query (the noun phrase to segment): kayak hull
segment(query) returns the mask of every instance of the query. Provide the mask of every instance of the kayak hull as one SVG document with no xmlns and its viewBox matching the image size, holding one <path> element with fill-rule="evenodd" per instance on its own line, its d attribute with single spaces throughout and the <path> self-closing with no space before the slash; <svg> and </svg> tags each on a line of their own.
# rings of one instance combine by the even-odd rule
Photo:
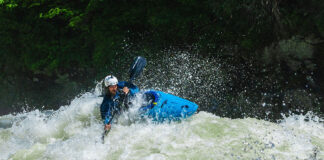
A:
<svg viewBox="0 0 324 160">
<path fill-rule="evenodd" d="M 198 107 L 198 105 L 188 100 L 166 93 L 159 91 L 154 90 L 150 90 L 143 93 L 150 98 L 152 102 L 148 105 L 140 108 L 141 115 L 146 117 L 151 118 L 155 121 L 161 122 L 168 121 L 176 121 L 187 118 L 191 116 L 197 111 Z"/>
</svg>

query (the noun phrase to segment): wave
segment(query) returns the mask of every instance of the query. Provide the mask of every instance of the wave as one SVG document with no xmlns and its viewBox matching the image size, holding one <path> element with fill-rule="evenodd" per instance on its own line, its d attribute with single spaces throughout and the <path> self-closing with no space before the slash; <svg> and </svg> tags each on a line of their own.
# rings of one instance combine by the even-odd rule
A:
<svg viewBox="0 0 324 160">
<path fill-rule="evenodd" d="M 128 115 L 134 115 L 135 108 L 124 114 L 123 119 L 113 126 L 111 131 L 105 140 L 105 144 L 101 144 L 101 135 L 104 130 L 100 116 L 99 109 L 102 99 L 99 95 L 101 92 L 98 85 L 94 91 L 85 93 L 72 100 L 70 105 L 62 106 L 57 111 L 47 111 L 35 110 L 14 115 L 10 114 L 0 117 L 0 159 L 116 159 L 292 159 L 324 159 L 324 130 L 323 119 L 309 112 L 305 115 L 292 115 L 285 117 L 277 123 L 251 118 L 234 119 L 222 118 L 211 113 L 201 111 L 188 119 L 179 122 L 163 123 L 153 123 L 149 121 L 139 121 L 135 118 L 129 119 Z"/>
</svg>

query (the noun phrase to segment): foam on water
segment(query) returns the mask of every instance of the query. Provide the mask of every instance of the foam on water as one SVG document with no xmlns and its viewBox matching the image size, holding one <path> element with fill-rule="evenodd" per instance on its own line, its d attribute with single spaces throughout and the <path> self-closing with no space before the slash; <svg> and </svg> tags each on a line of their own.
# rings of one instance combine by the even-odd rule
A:
<svg viewBox="0 0 324 160">
<path fill-rule="evenodd" d="M 111 131 L 105 139 L 105 144 L 100 143 L 103 130 L 102 122 L 100 118 L 99 107 L 103 98 L 98 96 L 100 91 L 97 86 L 95 91 L 86 93 L 74 99 L 70 105 L 62 106 L 58 111 L 42 111 L 36 110 L 15 115 L 0 116 L 0 121 L 8 121 L 13 124 L 0 129 L 0 159 L 76 159 L 80 160 L 87 159 L 189 159 L 324 159 L 324 131 L 323 120 L 310 113 L 306 115 L 292 115 L 284 118 L 281 122 L 275 123 L 252 118 L 236 119 L 222 118 L 206 112 L 200 112 L 186 120 L 179 122 L 156 124 L 149 121 L 137 121 L 136 116 L 136 106 L 122 116 L 121 120 L 113 126 Z"/>
<path fill-rule="evenodd" d="M 153 123 L 147 119 L 141 119 L 137 112 L 142 102 L 140 96 L 136 98 L 132 107 L 118 118 L 118 123 L 113 125 L 111 131 L 105 139 L 106 143 L 102 144 L 101 138 L 103 131 L 103 126 L 99 110 L 102 101 L 101 92 L 101 83 L 98 83 L 94 90 L 83 94 L 75 98 L 69 105 L 61 106 L 59 110 L 53 111 L 45 111 L 35 110 L 14 115 L 0 116 L 0 160 L 5 159 L 54 159 L 82 160 L 93 159 L 181 159 L 324 159 L 324 120 L 311 113 L 304 115 L 291 115 L 283 118 L 280 122 L 276 123 L 250 118 L 236 119 L 222 118 L 210 113 L 202 111 L 181 122 L 161 123 Z M 202 59 L 195 57 L 191 57 L 187 54 L 176 54 L 172 57 L 163 59 L 161 63 L 153 64 L 149 61 L 145 77 L 140 77 L 140 88 L 152 88 L 174 94 L 196 102 L 201 110 L 208 110 L 214 101 L 209 98 L 215 96 L 220 100 L 227 95 L 222 92 L 227 86 L 227 82 L 232 80 L 220 69 L 220 65 L 216 60 Z"/>
</svg>

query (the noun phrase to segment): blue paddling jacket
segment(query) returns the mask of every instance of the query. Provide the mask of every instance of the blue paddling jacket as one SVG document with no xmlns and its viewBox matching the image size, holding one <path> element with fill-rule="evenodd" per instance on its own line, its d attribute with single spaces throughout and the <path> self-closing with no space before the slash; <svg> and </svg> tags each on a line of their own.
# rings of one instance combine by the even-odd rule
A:
<svg viewBox="0 0 324 160">
<path fill-rule="evenodd" d="M 121 106 L 125 98 L 129 98 L 134 96 L 138 91 L 139 93 L 139 88 L 136 86 L 134 84 L 123 81 L 122 81 L 117 84 L 118 89 L 117 92 L 115 96 L 113 96 L 109 94 L 105 94 L 104 97 L 103 101 L 100 107 L 101 116 L 103 120 L 105 125 L 111 122 L 112 117 L 118 115 L 121 113 Z M 124 87 L 128 87 L 129 89 L 129 93 L 126 95 L 123 94 L 122 91 L 118 91 L 120 90 L 124 88 Z"/>
</svg>

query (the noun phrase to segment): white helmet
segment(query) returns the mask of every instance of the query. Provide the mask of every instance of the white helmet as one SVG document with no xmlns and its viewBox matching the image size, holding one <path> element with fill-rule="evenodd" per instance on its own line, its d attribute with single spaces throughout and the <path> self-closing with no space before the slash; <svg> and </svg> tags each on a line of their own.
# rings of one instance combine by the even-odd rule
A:
<svg viewBox="0 0 324 160">
<path fill-rule="evenodd" d="M 113 85 L 117 85 L 118 84 L 118 80 L 115 76 L 109 75 L 105 77 L 104 82 L 105 86 L 107 87 Z"/>
</svg>

